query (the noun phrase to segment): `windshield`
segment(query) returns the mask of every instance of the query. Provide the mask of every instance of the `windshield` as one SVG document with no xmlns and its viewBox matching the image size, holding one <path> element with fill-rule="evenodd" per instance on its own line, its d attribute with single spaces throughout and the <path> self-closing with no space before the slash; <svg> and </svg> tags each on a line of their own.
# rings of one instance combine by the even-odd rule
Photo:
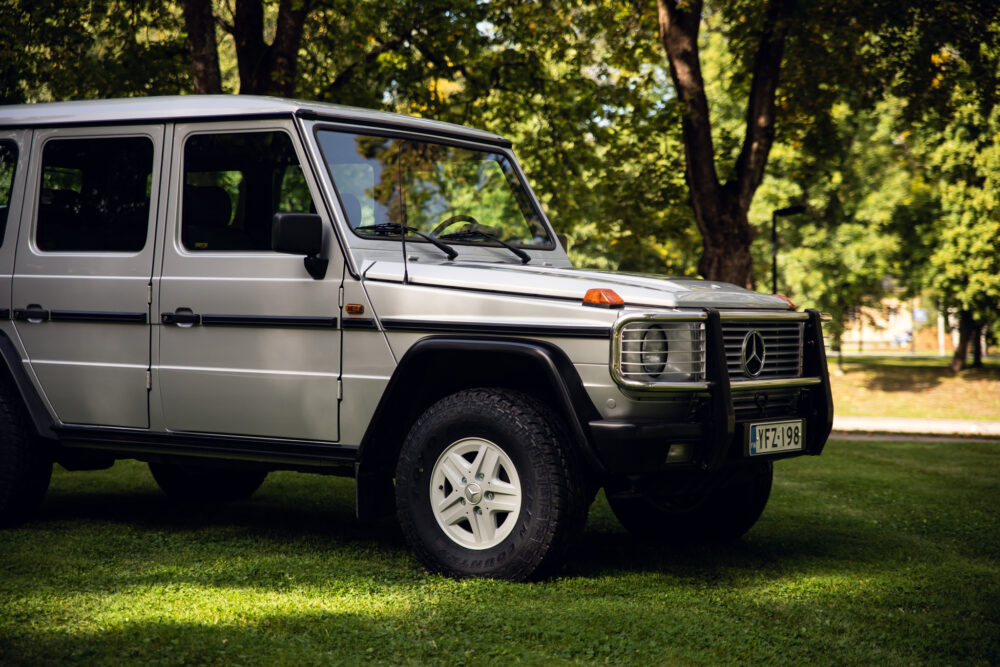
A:
<svg viewBox="0 0 1000 667">
<path fill-rule="evenodd" d="M 358 235 L 380 237 L 399 235 L 402 225 L 449 242 L 497 245 L 498 240 L 519 247 L 551 248 L 553 244 L 509 158 L 502 154 L 434 143 L 332 131 L 319 131 L 318 136 L 320 147 L 351 227 Z"/>
</svg>

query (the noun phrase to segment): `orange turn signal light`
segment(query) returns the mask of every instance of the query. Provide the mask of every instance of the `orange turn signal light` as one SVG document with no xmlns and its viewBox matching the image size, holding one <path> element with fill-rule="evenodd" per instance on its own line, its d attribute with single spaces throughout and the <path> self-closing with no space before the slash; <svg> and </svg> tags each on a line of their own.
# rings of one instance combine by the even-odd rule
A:
<svg viewBox="0 0 1000 667">
<path fill-rule="evenodd" d="M 583 304 L 585 305 L 606 308 L 619 308 L 624 306 L 624 301 L 614 290 L 606 288 L 592 288 L 587 291 L 583 299 Z"/>
<path fill-rule="evenodd" d="M 796 310 L 796 306 L 789 298 L 782 294 L 772 294 L 779 298 L 786 303 L 791 310 Z"/>
<path fill-rule="evenodd" d="M 346 313 L 350 315 L 360 315 L 364 313 L 364 306 L 361 304 L 346 304 L 345 309 Z"/>
</svg>

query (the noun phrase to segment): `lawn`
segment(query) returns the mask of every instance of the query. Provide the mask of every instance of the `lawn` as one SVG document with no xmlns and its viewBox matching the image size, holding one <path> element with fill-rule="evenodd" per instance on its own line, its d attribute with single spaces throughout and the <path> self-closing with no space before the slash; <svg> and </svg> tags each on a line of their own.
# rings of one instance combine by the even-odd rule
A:
<svg viewBox="0 0 1000 667">
<path fill-rule="evenodd" d="M 661 548 L 633 541 L 618 526 L 601 497 L 594 506 L 583 542 L 558 578 L 535 584 L 451 580 L 428 575 L 408 552 L 392 523 L 363 528 L 352 520 L 352 481 L 287 473 L 274 474 L 250 502 L 199 509 L 170 506 L 159 493 L 144 466 L 126 461 L 100 473 L 57 473 L 40 517 L 25 528 L 0 533 L 0 664 L 95 663 L 191 664 L 493 663 L 503 660 L 538 664 L 582 662 L 689 663 L 943 664 L 1000 663 L 1000 444 L 832 441 L 823 455 L 778 463 L 775 493 L 761 521 L 742 542 L 731 546 Z"/>
<path fill-rule="evenodd" d="M 836 414 L 844 416 L 883 416 L 913 418 L 1000 420 L 1000 360 L 987 360 L 984 369 L 969 369 L 956 374 L 948 368 L 949 358 L 938 357 L 882 356 L 844 356 L 844 375 L 835 374 L 837 364 L 835 354 L 830 354 L 829 360 L 832 387 Z"/>
</svg>

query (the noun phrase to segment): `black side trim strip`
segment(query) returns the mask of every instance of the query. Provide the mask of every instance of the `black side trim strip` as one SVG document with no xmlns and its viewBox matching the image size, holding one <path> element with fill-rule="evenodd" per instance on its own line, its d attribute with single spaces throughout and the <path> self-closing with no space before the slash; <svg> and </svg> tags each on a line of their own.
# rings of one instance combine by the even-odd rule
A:
<svg viewBox="0 0 1000 667">
<path fill-rule="evenodd" d="M 341 325 L 344 330 L 350 329 L 363 330 L 378 330 L 378 326 L 373 318 L 344 318 Z"/>
<path fill-rule="evenodd" d="M 10 309 L 0 309 L 0 319 L 10 319 L 11 315 L 11 313 Z"/>
<path fill-rule="evenodd" d="M 166 324 L 186 324 L 210 326 L 272 327 L 277 328 L 321 328 L 336 329 L 338 324 L 338 317 L 286 316 L 216 314 L 175 313 L 166 312 L 161 314 L 161 323 Z"/>
<path fill-rule="evenodd" d="M 50 312 L 50 320 L 56 321 L 99 322 L 124 323 L 139 323 L 144 324 L 148 323 L 148 318 L 147 313 L 141 312 L 115 312 L 93 311 L 64 311 L 54 310 Z"/>
<path fill-rule="evenodd" d="M 122 452 L 168 454 L 281 463 L 324 465 L 342 465 L 355 463 L 358 447 L 327 442 L 190 433 L 171 433 L 153 432 L 137 429 L 113 429 L 81 425 L 62 425 L 53 429 L 65 445 L 76 445 Z"/>
<path fill-rule="evenodd" d="M 202 314 L 200 323 L 205 326 L 239 326 L 262 327 L 295 327 L 318 328 L 337 328 L 338 319 L 334 317 L 288 316 L 253 316 L 222 314 Z"/>
<path fill-rule="evenodd" d="M 602 327 L 542 325 L 533 325 L 443 322 L 397 319 L 382 319 L 382 325 L 386 330 L 440 333 L 455 333 L 474 334 L 585 338 L 608 339 L 611 334 L 611 327 Z"/>
<path fill-rule="evenodd" d="M 47 321 L 50 317 L 50 312 L 47 310 L 36 308 L 25 309 L 15 308 L 13 311 L 13 319 L 19 321 L 36 320 Z"/>
</svg>

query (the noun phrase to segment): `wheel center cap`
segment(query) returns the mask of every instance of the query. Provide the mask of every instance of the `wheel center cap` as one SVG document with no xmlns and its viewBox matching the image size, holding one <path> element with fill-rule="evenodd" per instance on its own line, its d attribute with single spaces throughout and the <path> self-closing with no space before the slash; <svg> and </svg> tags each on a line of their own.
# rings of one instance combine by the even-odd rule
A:
<svg viewBox="0 0 1000 667">
<path fill-rule="evenodd" d="M 471 483 L 465 487 L 464 493 L 468 501 L 474 504 L 478 504 L 482 500 L 483 494 L 481 487 L 475 483 Z"/>
</svg>

